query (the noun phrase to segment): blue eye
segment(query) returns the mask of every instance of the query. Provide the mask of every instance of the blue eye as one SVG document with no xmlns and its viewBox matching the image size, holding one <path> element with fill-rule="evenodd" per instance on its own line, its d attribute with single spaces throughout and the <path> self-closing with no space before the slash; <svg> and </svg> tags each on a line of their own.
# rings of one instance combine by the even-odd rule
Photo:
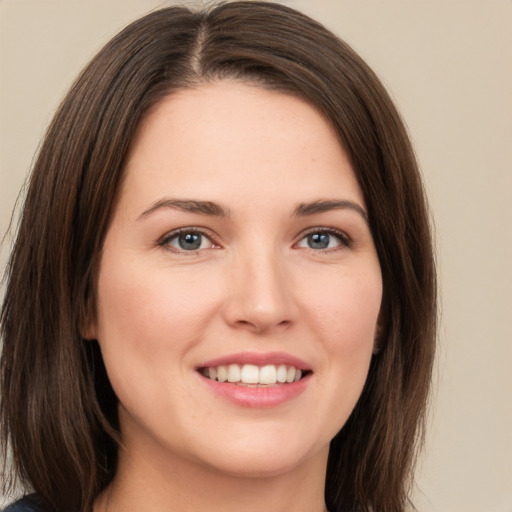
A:
<svg viewBox="0 0 512 512">
<path fill-rule="evenodd" d="M 196 231 L 181 231 L 166 238 L 162 243 L 162 245 L 169 246 L 173 249 L 179 251 L 196 251 L 211 248 L 214 246 L 213 242 L 207 236 L 200 232 Z"/>
<path fill-rule="evenodd" d="M 324 233 L 315 233 L 307 236 L 307 242 L 309 247 L 315 249 L 324 249 L 329 248 L 331 241 L 331 235 Z"/>
<path fill-rule="evenodd" d="M 323 250 L 334 249 L 342 246 L 346 247 L 350 244 L 346 237 L 339 233 L 331 231 L 319 230 L 309 233 L 300 240 L 297 246 L 301 248 L 306 248 L 316 250 Z"/>
</svg>

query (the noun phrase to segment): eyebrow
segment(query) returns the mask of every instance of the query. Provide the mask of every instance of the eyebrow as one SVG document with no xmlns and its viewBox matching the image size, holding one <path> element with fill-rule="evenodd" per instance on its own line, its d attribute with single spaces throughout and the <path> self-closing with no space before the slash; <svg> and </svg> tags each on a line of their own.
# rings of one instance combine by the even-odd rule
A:
<svg viewBox="0 0 512 512">
<path fill-rule="evenodd" d="M 298 205 L 294 212 L 295 216 L 303 217 L 333 210 L 348 209 L 356 212 L 362 217 L 367 224 L 369 224 L 368 215 L 364 209 L 358 204 L 352 201 L 346 200 L 319 200 L 308 203 L 302 203 Z"/>
<path fill-rule="evenodd" d="M 229 210 L 214 202 L 210 201 L 189 200 L 171 199 L 165 198 L 157 201 L 136 218 L 140 220 L 149 216 L 159 209 L 168 208 L 186 212 L 218 217 L 230 217 Z M 294 215 L 300 217 L 304 217 L 338 209 L 349 209 L 359 214 L 367 224 L 369 223 L 367 214 L 363 208 L 355 202 L 347 200 L 318 200 L 307 203 L 301 203 L 294 209 Z"/>
<path fill-rule="evenodd" d="M 156 202 L 141 214 L 139 216 L 137 220 L 140 220 L 149 216 L 156 211 L 163 208 L 168 208 L 191 213 L 195 213 L 212 216 L 221 217 L 227 217 L 230 215 L 228 210 L 216 203 L 209 201 L 188 200 L 170 199 L 161 199 Z"/>
</svg>

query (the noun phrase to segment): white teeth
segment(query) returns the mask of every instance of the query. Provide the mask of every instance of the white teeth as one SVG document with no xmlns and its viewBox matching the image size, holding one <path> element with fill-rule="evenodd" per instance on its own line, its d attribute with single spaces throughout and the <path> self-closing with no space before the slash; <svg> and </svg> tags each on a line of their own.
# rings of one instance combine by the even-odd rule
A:
<svg viewBox="0 0 512 512">
<path fill-rule="evenodd" d="M 302 378 L 302 371 L 292 366 L 282 365 L 266 365 L 261 367 L 251 364 L 242 365 L 234 364 L 229 365 L 221 365 L 217 367 L 212 367 L 201 369 L 202 374 L 211 379 L 216 380 L 222 383 L 227 381 L 231 383 L 237 383 L 249 385 L 271 385 L 296 382 Z"/>
<path fill-rule="evenodd" d="M 294 382 L 295 378 L 296 371 L 295 368 L 291 367 L 288 367 L 287 371 L 286 382 L 289 383 Z"/>
<path fill-rule="evenodd" d="M 241 372 L 241 381 L 246 384 L 258 384 L 260 379 L 259 374 L 259 368 L 254 365 L 243 365 Z"/>
<path fill-rule="evenodd" d="M 228 382 L 235 383 L 240 381 L 241 379 L 241 370 L 239 365 L 235 364 L 232 364 L 228 366 L 228 372 L 227 370 L 228 378 Z"/>
<path fill-rule="evenodd" d="M 228 377 L 227 368 L 226 366 L 220 366 L 218 367 L 217 368 L 217 379 L 219 382 L 223 382 L 227 381 Z"/>
<path fill-rule="evenodd" d="M 276 368 L 274 365 L 266 365 L 260 369 L 259 376 L 259 382 L 262 384 L 275 384 L 277 379 L 276 374 L 277 373 Z"/>
<path fill-rule="evenodd" d="M 287 369 L 286 365 L 279 365 L 277 369 L 277 374 L 276 376 L 277 382 L 283 383 L 286 382 L 287 373 Z"/>
</svg>

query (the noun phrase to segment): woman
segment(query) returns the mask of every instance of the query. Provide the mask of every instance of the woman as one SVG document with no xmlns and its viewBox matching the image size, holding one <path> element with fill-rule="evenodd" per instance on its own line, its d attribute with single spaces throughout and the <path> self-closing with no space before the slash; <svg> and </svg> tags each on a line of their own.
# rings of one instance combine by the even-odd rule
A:
<svg viewBox="0 0 512 512">
<path fill-rule="evenodd" d="M 287 7 L 265 2 L 230 2 L 199 13 L 176 7 L 156 11 L 128 26 L 90 62 L 63 102 L 50 126 L 33 171 L 16 242 L 10 261 L 2 317 L 2 429 L 4 456 L 12 449 L 13 473 L 32 494 L 9 510 L 65 511 L 192 510 L 405 511 L 416 446 L 420 444 L 434 349 L 435 321 L 435 280 L 427 208 L 413 152 L 399 116 L 375 75 L 348 46 L 314 21 Z"/>
</svg>

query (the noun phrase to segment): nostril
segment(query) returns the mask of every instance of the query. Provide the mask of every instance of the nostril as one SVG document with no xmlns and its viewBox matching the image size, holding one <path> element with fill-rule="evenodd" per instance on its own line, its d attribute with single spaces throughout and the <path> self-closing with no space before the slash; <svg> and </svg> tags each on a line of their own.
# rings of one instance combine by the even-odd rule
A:
<svg viewBox="0 0 512 512">
<path fill-rule="evenodd" d="M 270 319 L 265 321 L 263 320 L 256 321 L 258 320 L 251 321 L 247 320 L 239 320 L 235 322 L 235 326 L 238 326 L 239 328 L 249 330 L 257 334 L 262 334 L 277 328 L 280 329 L 286 328 L 293 323 L 289 320 L 285 320 L 274 322 Z"/>
</svg>

